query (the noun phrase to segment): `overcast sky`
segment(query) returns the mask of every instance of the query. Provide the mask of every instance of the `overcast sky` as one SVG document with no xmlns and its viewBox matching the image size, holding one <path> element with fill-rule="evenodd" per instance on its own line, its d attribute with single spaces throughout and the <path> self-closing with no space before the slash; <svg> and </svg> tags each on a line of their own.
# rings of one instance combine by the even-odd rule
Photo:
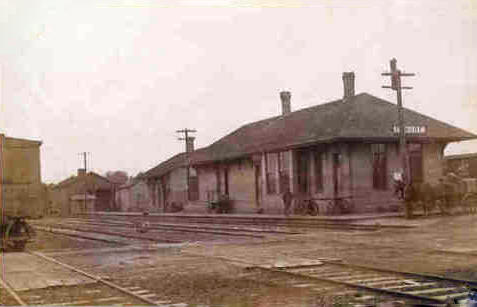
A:
<svg viewBox="0 0 477 307">
<path fill-rule="evenodd" d="M 188 127 L 196 130 L 196 148 L 206 146 L 244 124 L 280 114 L 279 90 L 292 91 L 292 109 L 296 110 L 340 98 L 343 94 L 341 75 L 343 71 L 354 71 L 356 75 L 356 93 L 365 92 L 395 102 L 395 92 L 380 88 L 389 81 L 379 74 L 389 69 L 389 60 L 396 56 L 400 69 L 418 74 L 402 82 L 415 88 L 404 93 L 404 106 L 477 134 L 477 0 L 315 1 L 271 1 L 197 0 L 180 1 L 60 0 L 0 0 L 0 131 L 8 136 L 41 140 L 42 179 L 46 182 L 56 182 L 74 174 L 81 165 L 80 152 L 89 151 L 88 161 L 92 169 L 103 175 L 107 170 L 123 170 L 132 175 L 145 171 L 184 149 L 175 130 Z M 477 146 L 449 146 L 450 152 L 477 150 Z"/>
</svg>

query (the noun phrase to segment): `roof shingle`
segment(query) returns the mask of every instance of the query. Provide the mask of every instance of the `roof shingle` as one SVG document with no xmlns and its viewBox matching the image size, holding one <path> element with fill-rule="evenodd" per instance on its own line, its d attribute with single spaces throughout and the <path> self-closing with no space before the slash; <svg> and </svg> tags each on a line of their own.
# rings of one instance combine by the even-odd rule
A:
<svg viewBox="0 0 477 307">
<path fill-rule="evenodd" d="M 283 116 L 278 116 L 244 125 L 238 129 L 207 147 L 196 150 L 190 156 L 191 163 L 196 164 L 237 158 L 255 153 L 303 146 L 309 144 L 342 141 L 376 140 L 387 142 L 398 140 L 398 135 L 393 132 L 393 126 L 397 124 L 398 113 L 396 105 L 366 93 L 362 93 L 346 99 L 346 101 L 338 100 L 289 113 Z M 403 109 L 405 126 L 426 126 L 426 133 L 422 135 L 408 135 L 409 139 L 417 141 L 436 141 L 449 142 L 476 139 L 476 135 L 408 109 Z M 146 173 L 146 176 L 164 174 L 176 167 L 186 165 L 186 153 L 181 153 L 160 164 Z"/>
</svg>

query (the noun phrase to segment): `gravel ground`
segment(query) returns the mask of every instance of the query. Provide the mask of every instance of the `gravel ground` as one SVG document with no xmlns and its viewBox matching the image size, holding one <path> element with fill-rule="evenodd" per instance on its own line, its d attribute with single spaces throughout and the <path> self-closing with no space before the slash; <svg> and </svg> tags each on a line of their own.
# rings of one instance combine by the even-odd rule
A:
<svg viewBox="0 0 477 307">
<path fill-rule="evenodd" d="M 102 276 L 108 276 L 115 282 L 125 285 L 135 285 L 161 295 L 161 299 L 175 303 L 202 304 L 210 306 L 306 306 L 345 305 L 345 301 L 335 301 L 321 292 L 306 288 L 300 288 L 274 282 L 267 275 L 253 274 L 244 269 L 244 265 L 291 263 L 322 258 L 339 258 L 350 263 L 407 271 L 441 274 L 458 278 L 477 280 L 477 216 L 462 216 L 444 217 L 435 216 L 428 218 L 421 218 L 409 221 L 396 218 L 369 221 L 365 223 L 398 224 L 416 225 L 419 227 L 403 229 L 383 229 L 375 232 L 353 231 L 308 230 L 304 235 L 287 235 L 257 241 L 225 244 L 205 243 L 191 244 L 179 251 L 175 249 L 151 251 L 149 250 L 118 253 L 104 253 L 86 257 L 72 253 L 54 256 L 59 260 L 78 266 L 87 271 Z M 71 249 L 109 247 L 114 246 L 103 242 L 83 241 L 57 236 L 39 233 L 39 240 L 30 246 L 36 250 Z M 229 262 L 223 259 L 234 260 Z"/>
<path fill-rule="evenodd" d="M 36 231 L 36 235 L 32 242 L 27 244 L 27 249 L 37 251 L 43 251 L 41 252 L 56 250 L 63 250 L 67 249 L 72 250 L 76 250 L 97 248 L 114 247 L 123 246 L 118 244 L 79 238 L 70 237 L 58 234 L 54 234 L 41 231 Z"/>
</svg>

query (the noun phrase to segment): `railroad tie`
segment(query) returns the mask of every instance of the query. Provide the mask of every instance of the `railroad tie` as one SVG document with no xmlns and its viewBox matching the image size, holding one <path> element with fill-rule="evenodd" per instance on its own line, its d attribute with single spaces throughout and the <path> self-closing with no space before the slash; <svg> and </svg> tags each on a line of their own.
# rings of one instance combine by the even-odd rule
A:
<svg viewBox="0 0 477 307">
<path fill-rule="evenodd" d="M 355 282 L 357 283 L 364 284 L 368 286 L 380 285 L 385 284 L 399 283 L 403 281 L 395 277 L 385 277 L 383 278 L 379 278 L 371 279 L 359 280 Z"/>
<path fill-rule="evenodd" d="M 117 300 L 119 299 L 120 300 L 123 298 L 119 297 L 109 297 L 107 298 L 91 299 L 87 300 L 75 301 L 71 302 L 55 303 L 49 303 L 45 305 L 39 305 L 42 306 L 68 306 L 79 305 L 97 302 L 104 302 Z"/>
<path fill-rule="evenodd" d="M 292 287 L 301 288 L 305 288 L 309 287 L 314 286 L 314 284 L 306 283 L 295 283 L 297 284 L 293 284 Z"/>
<path fill-rule="evenodd" d="M 150 298 L 157 297 L 157 294 L 153 293 L 149 293 L 149 294 L 142 295 L 143 297 Z"/>
<path fill-rule="evenodd" d="M 168 301 L 156 301 L 154 302 L 156 305 L 160 305 L 169 304 L 172 302 Z"/>
<path fill-rule="evenodd" d="M 373 295 L 367 295 L 365 296 L 354 297 L 353 299 L 357 301 L 361 301 L 360 302 L 373 300 L 377 297 Z"/>
<path fill-rule="evenodd" d="M 352 276 L 354 275 L 344 276 L 332 277 L 333 280 L 345 281 L 346 282 L 351 282 L 363 280 L 363 278 L 375 278 L 379 276 L 375 273 L 367 273 L 369 274 L 356 275 Z"/>
<path fill-rule="evenodd" d="M 437 284 L 436 282 L 431 282 L 427 283 L 423 283 L 415 286 L 407 284 L 408 285 L 391 286 L 385 287 L 381 287 L 381 289 L 388 290 L 394 290 L 406 288 L 415 287 L 417 286 L 422 287 L 433 286 Z"/>
<path fill-rule="evenodd" d="M 142 290 L 133 291 L 134 294 L 140 295 L 149 293 L 149 291 L 144 289 Z"/>
<path fill-rule="evenodd" d="M 319 274 L 312 274 L 320 278 L 334 278 L 340 276 L 350 276 L 350 272 L 333 272 L 335 273 Z"/>
<path fill-rule="evenodd" d="M 436 293 L 441 292 L 445 292 L 454 290 L 458 290 L 459 289 L 454 287 L 450 287 L 448 288 L 438 288 L 428 289 L 413 291 L 406 292 L 406 293 L 413 294 L 418 294 L 416 295 L 423 294 Z"/>
<path fill-rule="evenodd" d="M 132 291 L 141 289 L 141 287 L 133 286 L 129 286 L 131 287 L 124 287 L 127 289 Z"/>
<path fill-rule="evenodd" d="M 468 292 L 467 291 L 465 292 L 456 293 L 445 295 L 439 296 L 433 297 L 433 298 L 441 300 L 445 300 L 449 298 L 451 299 L 458 298 L 466 298 L 468 296 Z"/>
<path fill-rule="evenodd" d="M 352 289 L 348 290 L 344 290 L 340 292 L 332 293 L 330 293 L 334 296 L 355 296 L 358 292 L 355 290 L 351 290 Z"/>
</svg>

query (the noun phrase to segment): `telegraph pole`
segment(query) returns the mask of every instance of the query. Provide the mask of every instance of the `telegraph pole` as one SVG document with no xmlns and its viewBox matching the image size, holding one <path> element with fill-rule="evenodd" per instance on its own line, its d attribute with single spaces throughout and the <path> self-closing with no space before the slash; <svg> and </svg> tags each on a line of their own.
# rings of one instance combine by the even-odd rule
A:
<svg viewBox="0 0 477 307">
<path fill-rule="evenodd" d="M 193 129 L 184 128 L 184 129 L 175 131 L 178 133 L 182 133 L 184 134 L 184 138 L 178 138 L 178 140 L 185 141 L 185 145 L 186 163 L 186 191 L 187 199 L 188 201 L 190 197 L 189 194 L 189 187 L 190 167 L 189 150 L 188 146 L 189 140 L 189 133 L 193 133 L 197 132 L 197 131 Z"/>
<path fill-rule="evenodd" d="M 84 203 L 84 210 L 86 213 L 87 209 L 87 154 L 89 153 L 85 152 L 83 152 L 79 154 L 83 156 L 84 166 Z"/>
<path fill-rule="evenodd" d="M 390 72 L 382 73 L 382 76 L 391 76 L 391 86 L 382 86 L 382 88 L 391 89 L 396 91 L 397 95 L 398 118 L 399 136 L 399 145 L 400 149 L 399 151 L 403 169 L 404 177 L 404 182 L 408 183 L 410 179 L 410 171 L 408 165 L 408 158 L 404 122 L 403 114 L 402 99 L 402 89 L 412 89 L 412 87 L 406 86 L 401 86 L 401 77 L 405 76 L 415 76 L 415 73 L 405 73 L 400 71 L 397 67 L 397 61 L 394 57 L 390 62 Z"/>
</svg>

